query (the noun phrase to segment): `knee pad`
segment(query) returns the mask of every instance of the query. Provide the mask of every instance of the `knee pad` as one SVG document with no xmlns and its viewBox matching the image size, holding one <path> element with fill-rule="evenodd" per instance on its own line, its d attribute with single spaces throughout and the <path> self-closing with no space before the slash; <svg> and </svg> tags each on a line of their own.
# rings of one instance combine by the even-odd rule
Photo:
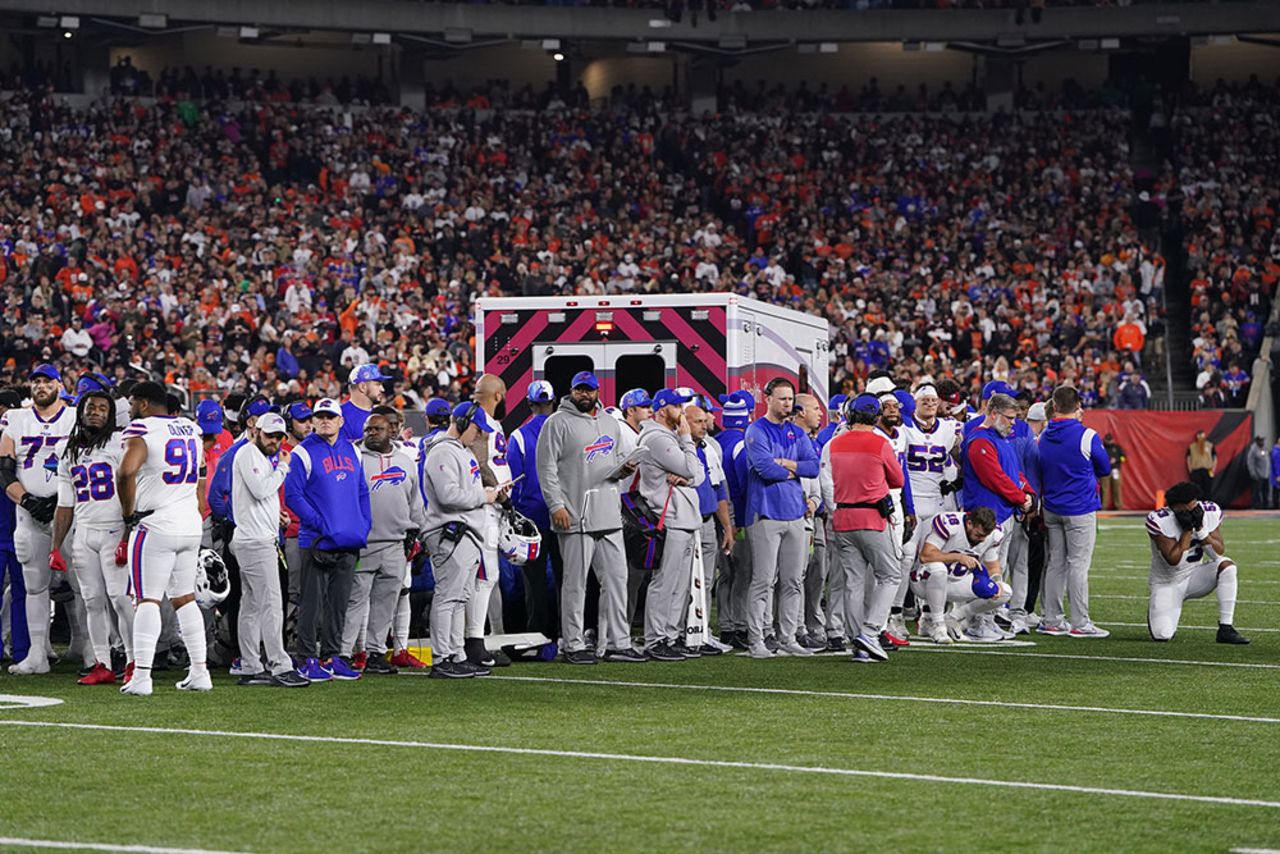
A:
<svg viewBox="0 0 1280 854">
<path fill-rule="evenodd" d="M 42 595 L 49 591 L 51 579 L 50 571 L 46 568 L 29 568 L 24 564 L 23 569 L 24 585 L 28 596 Z"/>
</svg>

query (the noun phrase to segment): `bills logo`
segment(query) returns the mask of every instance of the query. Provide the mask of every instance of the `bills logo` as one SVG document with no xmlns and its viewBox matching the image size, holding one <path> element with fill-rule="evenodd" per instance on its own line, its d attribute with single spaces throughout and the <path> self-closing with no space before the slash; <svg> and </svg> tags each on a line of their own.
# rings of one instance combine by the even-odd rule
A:
<svg viewBox="0 0 1280 854">
<path fill-rule="evenodd" d="M 476 460 L 471 459 L 469 463 L 469 470 L 474 482 L 480 479 L 481 471 L 480 473 L 480 468 Z"/>
<path fill-rule="evenodd" d="M 613 438 L 608 435 L 602 435 L 584 447 L 585 460 L 589 463 L 599 457 L 604 457 L 608 456 L 612 453 L 615 443 Z"/>
<path fill-rule="evenodd" d="M 384 486 L 395 486 L 404 482 L 407 477 L 407 473 L 403 468 L 396 466 L 392 466 L 370 477 L 371 487 L 371 492 L 375 492 Z"/>
</svg>

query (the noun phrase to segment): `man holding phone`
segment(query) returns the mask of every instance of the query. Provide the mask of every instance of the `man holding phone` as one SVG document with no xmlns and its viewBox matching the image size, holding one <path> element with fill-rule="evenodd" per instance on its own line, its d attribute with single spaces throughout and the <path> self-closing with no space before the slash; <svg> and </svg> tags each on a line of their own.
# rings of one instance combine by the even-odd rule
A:
<svg viewBox="0 0 1280 854">
<path fill-rule="evenodd" d="M 573 377 L 571 391 L 543 425 L 537 441 L 536 469 L 553 528 L 558 535 L 564 570 L 560 604 L 564 659 L 567 663 L 588 665 L 597 663 L 596 650 L 586 648 L 584 633 L 586 584 L 589 568 L 595 571 L 601 587 L 600 621 L 603 628 L 600 640 L 605 662 L 644 662 L 644 657 L 633 650 L 626 614 L 626 570 L 618 481 L 634 473 L 634 465 L 624 465 L 620 458 L 621 424 L 599 406 L 599 382 L 593 374 L 584 370 Z"/>
</svg>

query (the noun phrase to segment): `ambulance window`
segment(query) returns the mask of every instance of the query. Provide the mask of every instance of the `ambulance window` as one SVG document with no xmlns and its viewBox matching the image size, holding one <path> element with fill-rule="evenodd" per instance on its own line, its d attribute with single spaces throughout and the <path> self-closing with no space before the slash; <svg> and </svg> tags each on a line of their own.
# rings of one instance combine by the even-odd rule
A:
<svg viewBox="0 0 1280 854">
<path fill-rule="evenodd" d="M 651 395 L 666 385 L 665 363 L 662 357 L 656 354 L 621 355 L 614 363 L 616 395 L 620 398 L 625 392 L 634 388 L 642 388 Z"/>
<path fill-rule="evenodd" d="M 551 382 L 557 399 L 570 393 L 572 377 L 580 371 L 596 371 L 593 360 L 589 357 L 584 355 L 551 356 L 546 361 L 543 368 L 543 378 Z"/>
<path fill-rule="evenodd" d="M 808 366 L 803 362 L 799 365 L 798 374 L 798 393 L 809 393 L 809 377 Z"/>
</svg>

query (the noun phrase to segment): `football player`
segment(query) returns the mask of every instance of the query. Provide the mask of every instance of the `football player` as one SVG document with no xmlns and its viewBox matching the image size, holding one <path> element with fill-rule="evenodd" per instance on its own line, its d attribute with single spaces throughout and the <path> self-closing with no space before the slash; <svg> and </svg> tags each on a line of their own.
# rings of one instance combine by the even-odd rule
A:
<svg viewBox="0 0 1280 854">
<path fill-rule="evenodd" d="M 167 595 L 173 605 L 180 632 L 190 658 L 189 675 L 175 686 L 180 690 L 209 691 L 213 685 L 207 668 L 205 622 L 195 599 L 196 568 L 201 542 L 201 521 L 205 503 L 205 471 L 200 429 L 191 419 L 167 415 L 165 388 L 157 382 L 139 382 L 130 393 L 132 421 L 124 433 L 124 455 L 117 474 L 117 487 L 125 526 L 129 531 L 128 551 L 136 606 L 133 644 L 135 671 L 120 691 L 140 697 L 152 695 L 152 664 L 161 629 L 160 600 Z"/>
<path fill-rule="evenodd" d="M 16 558 L 21 563 L 26 590 L 25 610 L 31 649 L 25 658 L 9 668 L 15 676 L 48 673 L 51 569 L 49 563 L 52 547 L 51 523 L 57 503 L 57 475 L 58 459 L 75 423 L 75 412 L 60 400 L 63 389 L 60 373 L 50 364 L 40 364 L 31 372 L 29 379 L 33 406 L 28 409 L 9 409 L 0 420 L 0 486 L 18 507 L 14 542 Z"/>
<path fill-rule="evenodd" d="M 1146 527 L 1151 546 L 1150 593 L 1148 625 L 1152 638 L 1160 642 L 1171 640 L 1176 632 L 1184 600 L 1204 597 L 1216 590 L 1218 605 L 1217 643 L 1246 644 L 1250 641 L 1238 633 L 1233 624 L 1238 580 L 1237 563 L 1224 555 L 1224 541 L 1220 526 L 1224 515 L 1219 505 L 1203 500 L 1199 487 L 1189 482 L 1180 482 L 1165 492 L 1167 506 L 1147 514 Z"/>
<path fill-rule="evenodd" d="M 945 644 L 953 640 L 996 642 L 1004 639 L 1004 634 L 984 631 L 980 620 L 967 625 L 972 617 L 993 611 L 1003 606 L 1011 596 L 1011 589 L 1001 578 L 999 551 L 1002 535 L 990 508 L 978 508 L 966 513 L 943 513 L 935 516 L 920 548 L 918 568 L 912 572 L 911 581 L 915 595 L 924 602 L 925 634 L 936 643 Z M 947 602 L 954 603 L 951 611 L 943 615 Z"/>
<path fill-rule="evenodd" d="M 61 550 L 74 519 L 75 526 L 71 556 L 86 611 L 88 633 L 95 661 L 89 673 L 79 680 L 80 685 L 114 684 L 116 677 L 110 666 L 113 622 L 123 642 L 127 661 L 124 677 L 127 681 L 132 672 L 132 638 L 134 609 L 128 593 L 127 544 L 123 538 L 124 524 L 116 489 L 116 477 L 123 454 L 123 443 L 117 427 L 115 399 L 108 389 L 85 391 L 77 402 L 75 423 L 58 466 L 58 506 L 54 517 L 50 569 L 65 572 L 67 565 Z"/>
</svg>

